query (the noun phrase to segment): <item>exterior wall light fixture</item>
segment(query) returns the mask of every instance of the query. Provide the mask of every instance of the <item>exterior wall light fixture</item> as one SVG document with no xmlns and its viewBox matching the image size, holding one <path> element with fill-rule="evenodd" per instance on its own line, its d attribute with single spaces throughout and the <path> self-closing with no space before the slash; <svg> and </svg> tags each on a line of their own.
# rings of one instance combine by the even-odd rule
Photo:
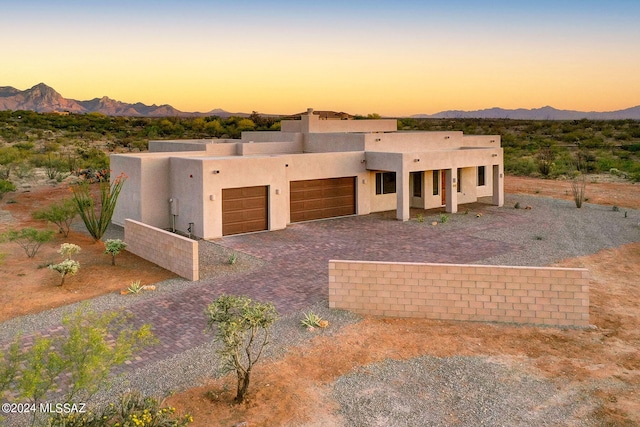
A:
<svg viewBox="0 0 640 427">
<path fill-rule="evenodd" d="M 212 173 L 214 174 L 218 174 L 221 172 L 218 170 L 213 170 Z"/>
<path fill-rule="evenodd" d="M 445 139 L 450 139 L 450 135 L 449 137 L 448 135 L 443 138 Z"/>
<path fill-rule="evenodd" d="M 416 162 L 420 162 L 420 160 L 421 159 L 417 158 L 412 161 Z"/>
</svg>

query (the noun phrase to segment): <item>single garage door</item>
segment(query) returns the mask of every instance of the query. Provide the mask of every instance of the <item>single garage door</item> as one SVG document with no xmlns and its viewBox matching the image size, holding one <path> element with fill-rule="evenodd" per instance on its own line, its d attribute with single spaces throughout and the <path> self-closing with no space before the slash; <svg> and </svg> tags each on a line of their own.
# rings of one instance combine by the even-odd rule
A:
<svg viewBox="0 0 640 427">
<path fill-rule="evenodd" d="M 352 215 L 356 213 L 355 202 L 355 177 L 345 177 L 341 178 L 337 178 L 297 181 L 290 182 L 290 210 L 291 222 L 296 222 L 341 216 L 348 215 Z"/>
<path fill-rule="evenodd" d="M 223 235 L 227 235 L 267 230 L 268 228 L 268 186 L 257 186 L 255 187 L 248 187 L 228 189 L 222 189 L 222 231 Z"/>
</svg>

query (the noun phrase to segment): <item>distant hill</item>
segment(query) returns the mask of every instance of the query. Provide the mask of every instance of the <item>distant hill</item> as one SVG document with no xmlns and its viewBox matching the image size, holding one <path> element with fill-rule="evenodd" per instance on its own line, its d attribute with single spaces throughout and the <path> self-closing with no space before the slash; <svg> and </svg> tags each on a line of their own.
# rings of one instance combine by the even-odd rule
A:
<svg viewBox="0 0 640 427">
<path fill-rule="evenodd" d="M 219 109 L 213 109 L 207 112 L 183 112 L 167 104 L 149 106 L 139 102 L 134 104 L 114 100 L 106 96 L 84 101 L 65 98 L 46 84 L 41 83 L 22 91 L 9 86 L 0 86 L 0 110 L 30 110 L 38 112 L 56 112 L 87 113 L 96 112 L 111 116 L 168 117 L 172 116 L 185 117 L 208 116 L 231 117 L 229 116 L 248 117 L 249 113 L 234 113 Z M 409 117 L 416 118 L 481 118 L 504 119 L 541 120 L 577 120 L 581 119 L 604 120 L 616 120 L 627 119 L 640 120 L 640 105 L 629 109 L 607 112 L 584 112 L 569 110 L 559 110 L 549 106 L 535 109 L 511 109 L 495 108 L 472 111 L 450 110 L 430 115 L 426 114 L 417 114 Z M 260 114 L 264 116 L 282 116 L 278 114 Z"/>
<path fill-rule="evenodd" d="M 52 88 L 43 83 L 41 83 L 23 91 L 8 86 L 0 87 L 0 110 L 29 110 L 39 112 L 55 112 L 86 113 L 96 112 L 111 116 L 131 116 L 160 117 L 179 116 L 183 117 L 198 116 L 209 116 L 216 115 L 222 117 L 228 117 L 233 115 L 248 116 L 248 114 L 240 113 L 232 113 L 219 109 L 215 109 L 205 113 L 182 112 L 167 104 L 158 106 L 154 104 L 149 106 L 139 102 L 134 104 L 126 103 L 112 99 L 106 96 L 85 101 L 81 101 L 65 98 Z"/>
<path fill-rule="evenodd" d="M 533 109 L 511 109 L 495 108 L 471 111 L 449 110 L 430 115 L 426 114 L 419 114 L 410 116 L 413 118 L 447 118 L 452 119 L 461 118 L 519 119 L 522 120 L 578 120 L 582 119 L 601 120 L 620 120 L 627 119 L 640 120 L 640 105 L 635 107 L 622 110 L 607 112 L 585 112 L 570 110 L 560 110 L 549 106 Z"/>
</svg>

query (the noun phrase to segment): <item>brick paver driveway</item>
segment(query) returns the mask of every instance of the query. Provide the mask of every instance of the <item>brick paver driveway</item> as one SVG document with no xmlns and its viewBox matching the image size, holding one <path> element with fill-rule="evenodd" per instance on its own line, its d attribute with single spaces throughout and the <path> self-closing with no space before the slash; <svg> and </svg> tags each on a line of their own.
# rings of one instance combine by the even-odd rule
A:
<svg viewBox="0 0 640 427">
<path fill-rule="evenodd" d="M 249 273 L 216 279 L 206 279 L 181 291 L 162 295 L 129 308 L 139 321 L 152 324 L 161 344 L 145 351 L 137 360 L 160 360 L 210 340 L 211 336 L 203 333 L 206 327 L 203 311 L 206 305 L 223 293 L 247 295 L 257 300 L 273 302 L 281 314 L 291 313 L 328 299 L 328 285 L 327 262 L 330 259 L 377 260 L 417 262 L 469 263 L 514 250 L 518 247 L 501 242 L 471 237 L 472 233 L 490 225 L 481 220 L 461 233 L 460 227 L 436 226 L 414 222 L 405 223 L 393 220 L 383 214 L 342 218 L 291 225 L 286 230 L 225 237 L 214 243 L 258 257 L 265 261 L 262 267 Z M 500 212 L 494 212 L 493 222 L 500 221 Z"/>
</svg>

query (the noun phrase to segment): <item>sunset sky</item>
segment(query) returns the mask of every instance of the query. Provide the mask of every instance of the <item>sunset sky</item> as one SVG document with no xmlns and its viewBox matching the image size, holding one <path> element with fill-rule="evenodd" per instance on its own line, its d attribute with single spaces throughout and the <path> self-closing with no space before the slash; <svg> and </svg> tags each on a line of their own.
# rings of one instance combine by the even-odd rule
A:
<svg viewBox="0 0 640 427">
<path fill-rule="evenodd" d="M 469 0 L 425 1 L 410 0 L 234 1 L 201 0 L 167 1 L 86 1 L 24 0 L 2 3 L 0 7 L 0 86 L 11 86 L 24 90 L 44 81 L 67 98 L 85 100 L 105 96 L 125 102 L 169 104 L 182 111 L 208 111 L 219 107 L 231 112 L 296 113 L 309 107 L 360 114 L 406 115 L 454 109 L 469 110 L 497 107 L 510 108 L 536 108 L 548 105 L 562 109 L 609 111 L 640 105 L 640 0 L 473 1 Z"/>
</svg>

